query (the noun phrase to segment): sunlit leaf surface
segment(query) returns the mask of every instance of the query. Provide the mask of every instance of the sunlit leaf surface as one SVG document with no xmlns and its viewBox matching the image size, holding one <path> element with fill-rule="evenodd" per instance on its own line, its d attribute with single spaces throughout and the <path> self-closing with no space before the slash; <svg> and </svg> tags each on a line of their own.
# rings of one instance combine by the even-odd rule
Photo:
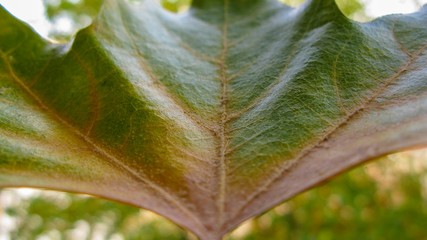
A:
<svg viewBox="0 0 427 240">
<path fill-rule="evenodd" d="M 153 210 L 191 230 L 203 239 L 218 239 L 243 221 L 351 167 L 373 158 L 401 149 L 424 146 L 427 142 L 427 55 L 427 8 L 411 15 L 393 15 L 365 24 L 354 22 L 344 17 L 332 0 L 314 0 L 294 9 L 275 1 L 251 0 L 196 0 L 188 12 L 176 15 L 163 9 L 157 1 L 146 0 L 141 3 L 109 0 L 105 2 L 94 24 L 80 32 L 71 44 L 55 45 L 39 38 L 31 29 L 11 16 L 4 10 L 0 10 L 0 185 L 38 187 L 93 194 Z"/>
</svg>

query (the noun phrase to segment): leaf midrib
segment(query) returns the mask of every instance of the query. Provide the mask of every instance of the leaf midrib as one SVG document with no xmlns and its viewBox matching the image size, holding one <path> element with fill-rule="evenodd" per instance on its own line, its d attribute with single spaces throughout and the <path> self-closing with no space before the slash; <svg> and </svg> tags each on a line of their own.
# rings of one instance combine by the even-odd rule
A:
<svg viewBox="0 0 427 240">
<path fill-rule="evenodd" d="M 159 79 L 155 75 L 146 61 L 144 55 L 139 51 L 134 38 L 130 32 L 121 12 L 120 13 L 121 20 L 127 37 L 130 41 L 133 50 L 137 54 L 140 65 L 142 69 L 150 78 L 154 82 L 158 83 L 156 86 L 164 93 L 166 97 L 174 102 L 176 107 L 182 110 L 197 125 L 209 131 L 215 138 L 217 143 L 218 173 L 218 192 L 217 203 L 218 211 L 217 230 L 221 231 L 225 222 L 224 214 L 226 198 L 226 181 L 227 171 L 226 167 L 227 139 L 227 124 L 230 120 L 227 109 L 228 95 L 228 82 L 232 78 L 228 76 L 226 60 L 229 48 L 228 31 L 228 0 L 222 0 L 224 3 L 223 13 L 224 17 L 222 26 L 221 27 L 221 50 L 219 56 L 213 59 L 204 57 L 208 61 L 217 65 L 218 77 L 220 81 L 220 90 L 221 88 L 218 122 L 213 126 L 205 121 L 205 120 L 193 115 L 189 110 L 183 110 L 187 109 L 186 105 L 179 101 L 173 96 Z M 201 56 L 186 47 L 185 43 L 180 42 L 180 44 L 192 54 L 199 58 Z"/>
<path fill-rule="evenodd" d="M 223 19 L 223 25 L 221 31 L 221 41 L 222 49 L 219 58 L 218 65 L 218 69 L 221 86 L 220 112 L 219 119 L 219 135 L 217 136 L 219 140 L 218 156 L 219 158 L 219 188 L 218 186 L 219 194 L 217 201 L 219 209 L 218 219 L 218 224 L 219 228 L 223 228 L 224 220 L 224 214 L 226 198 L 226 186 L 227 178 L 226 160 L 227 144 L 226 127 L 228 120 L 227 104 L 228 98 L 228 84 L 227 67 L 226 60 L 229 46 L 228 45 L 228 0 L 224 0 Z"/>
</svg>

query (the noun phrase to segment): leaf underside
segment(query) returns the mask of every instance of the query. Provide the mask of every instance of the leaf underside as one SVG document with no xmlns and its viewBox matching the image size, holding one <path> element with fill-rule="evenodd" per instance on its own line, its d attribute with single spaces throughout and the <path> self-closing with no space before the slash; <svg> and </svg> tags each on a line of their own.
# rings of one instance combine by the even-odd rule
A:
<svg viewBox="0 0 427 240">
<path fill-rule="evenodd" d="M 165 11 L 157 1 L 106 0 L 96 21 L 89 27 L 80 31 L 72 43 L 54 44 L 42 39 L 26 25 L 0 8 L 0 186 L 26 186 L 87 193 L 127 203 L 155 211 L 196 233 L 201 239 L 212 240 L 219 239 L 242 222 L 341 172 L 375 157 L 408 148 L 426 146 L 427 139 L 427 7 L 411 15 L 390 15 L 368 23 L 358 23 L 345 18 L 332 0 L 312 0 L 295 9 L 272 0 L 196 0 L 188 12 L 178 15 Z"/>
</svg>

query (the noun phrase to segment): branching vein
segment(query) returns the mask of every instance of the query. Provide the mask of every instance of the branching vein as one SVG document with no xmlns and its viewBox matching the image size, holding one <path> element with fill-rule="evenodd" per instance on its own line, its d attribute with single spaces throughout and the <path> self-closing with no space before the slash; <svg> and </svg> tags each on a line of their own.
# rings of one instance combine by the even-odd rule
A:
<svg viewBox="0 0 427 240">
<path fill-rule="evenodd" d="M 394 74 L 388 78 L 384 80 L 382 85 L 372 93 L 370 97 L 366 98 L 364 102 L 350 113 L 337 124 L 326 131 L 324 135 L 320 137 L 318 141 L 314 144 L 309 146 L 304 149 L 293 159 L 285 161 L 283 165 L 281 165 L 279 170 L 272 175 L 272 177 L 261 186 L 251 195 L 245 201 L 236 212 L 235 216 L 238 216 L 243 210 L 247 206 L 254 201 L 259 198 L 261 194 L 269 189 L 275 182 L 279 180 L 283 173 L 299 161 L 310 153 L 327 140 L 330 136 L 347 123 L 354 117 L 365 109 L 387 89 L 391 85 L 397 81 L 423 53 L 427 47 L 427 44 L 417 51 L 417 53 L 411 56 L 407 62 Z"/>
<path fill-rule="evenodd" d="M 198 218 L 190 211 L 177 199 L 155 183 L 150 181 L 143 173 L 138 172 L 125 164 L 119 159 L 98 145 L 82 132 L 69 123 L 47 105 L 24 83 L 15 73 L 5 54 L 0 51 L 0 57 L 3 59 L 11 79 L 32 99 L 42 112 L 45 112 L 76 136 L 88 145 L 93 152 L 95 154 L 109 161 L 119 168 L 127 172 L 136 179 L 155 191 L 162 196 L 169 202 L 174 205 L 192 220 L 194 224 L 198 225 L 201 230 L 205 228 Z"/>
</svg>

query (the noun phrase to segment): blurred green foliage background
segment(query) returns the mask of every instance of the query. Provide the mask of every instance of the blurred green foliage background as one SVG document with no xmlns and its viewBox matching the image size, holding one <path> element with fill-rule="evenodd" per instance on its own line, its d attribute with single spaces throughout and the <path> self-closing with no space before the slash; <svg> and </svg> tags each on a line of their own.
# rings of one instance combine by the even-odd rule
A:
<svg viewBox="0 0 427 240">
<path fill-rule="evenodd" d="M 261 240 L 268 239 L 277 240 L 287 239 L 312 240 L 346 239 L 350 240 L 389 239 L 427 239 L 427 230 L 424 223 L 427 219 L 427 150 L 391 155 L 383 159 L 358 168 L 338 177 L 329 183 L 300 195 L 256 218 L 248 221 L 228 236 L 228 240 Z M 81 239 L 93 240 L 104 239 L 118 240 L 127 239 L 132 240 L 136 239 L 151 240 L 164 239 L 173 240 L 196 239 L 194 236 L 165 219 L 151 212 L 128 206 L 82 195 L 33 190 L 0 189 L 0 239 L 26 240 L 31 239 L 43 240 L 48 239 L 68 240 Z M 74 31 L 89 24 L 99 9 L 102 0 L 43 0 L 47 10 L 46 15 L 53 23 L 61 18 L 67 18 L 72 20 Z M 337 0 L 339 6 L 346 15 L 357 20 L 368 20 L 362 2 L 353 0 Z M 185 11 L 191 0 L 163 0 L 162 4 L 171 11 L 176 12 Z M 61 41 L 71 39 L 73 32 L 64 32 L 54 28 L 51 32 L 51 38 Z M 284 2 L 294 6 L 298 5 L 303 0 L 288 0 Z"/>
</svg>

